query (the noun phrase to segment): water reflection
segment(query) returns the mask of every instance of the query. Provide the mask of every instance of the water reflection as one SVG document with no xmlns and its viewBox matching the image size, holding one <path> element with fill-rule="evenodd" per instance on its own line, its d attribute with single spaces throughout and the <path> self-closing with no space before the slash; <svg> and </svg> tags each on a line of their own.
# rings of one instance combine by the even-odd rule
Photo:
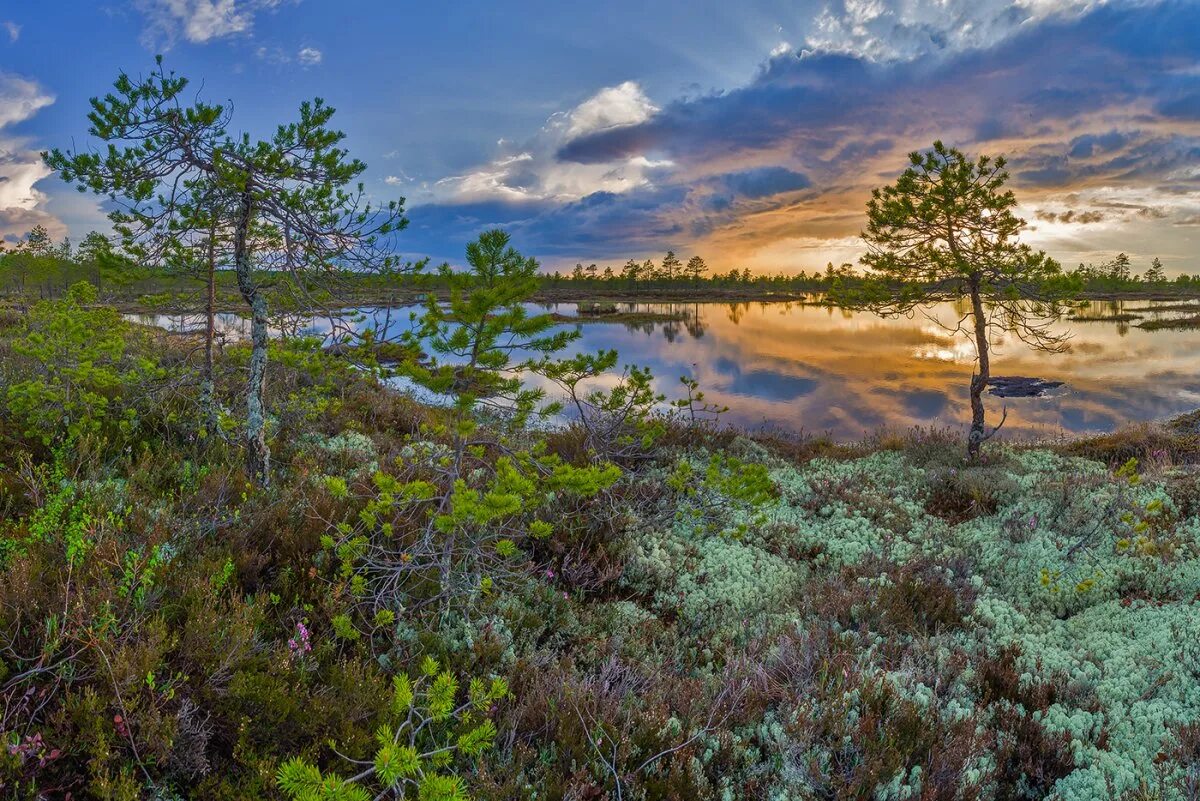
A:
<svg viewBox="0 0 1200 801">
<path fill-rule="evenodd" d="M 952 303 L 935 306 L 910 318 L 890 319 L 810 303 L 618 304 L 619 313 L 643 315 L 628 321 L 585 324 L 572 352 L 617 348 L 623 362 L 651 367 L 662 392 L 674 396 L 680 374 L 696 376 L 710 401 L 731 408 L 725 419 L 740 426 L 827 433 L 843 438 L 857 437 L 880 427 L 906 428 L 916 424 L 966 426 L 969 422 L 967 387 L 976 354 L 970 340 L 947 332 L 965 309 Z M 1054 355 L 1033 350 L 1012 335 L 998 337 L 992 357 L 993 374 L 1033 376 L 1066 382 L 1064 391 L 1051 398 L 1006 399 L 984 396 L 994 420 L 1006 403 L 1008 410 L 1007 434 L 1033 438 L 1111 430 L 1129 422 L 1164 418 L 1200 407 L 1200 331 L 1138 329 L 1139 321 L 1200 314 L 1200 304 L 1099 301 L 1083 305 L 1054 327 L 1072 334 L 1069 351 Z M 408 325 L 407 313 L 392 311 L 387 324 L 394 334 Z M 383 327 L 382 312 L 363 309 L 364 318 L 355 325 Z M 223 314 L 220 327 L 234 336 L 245 321 Z M 569 317 L 577 313 L 573 303 L 539 307 Z M 313 332 L 329 331 L 328 321 L 307 321 Z"/>
<path fill-rule="evenodd" d="M 966 310 L 959 304 L 941 304 L 909 318 L 883 319 L 872 314 L 803 303 L 731 303 L 637 308 L 684 315 L 682 323 L 633 326 L 585 325 L 576 349 L 618 348 L 624 361 L 650 366 L 659 378 L 659 388 L 670 395 L 679 374 L 694 375 L 714 402 L 731 407 L 726 419 L 739 425 L 830 433 L 837 437 L 856 437 L 880 427 L 903 428 L 918 424 L 967 427 L 969 420 L 967 389 L 976 354 L 970 339 L 947 332 Z M 1053 397 L 1003 400 L 989 395 L 985 401 L 995 416 L 1007 404 L 1006 433 L 1028 438 L 1111 430 L 1129 422 L 1164 418 L 1200 407 L 1200 331 L 1147 331 L 1135 327 L 1139 321 L 1200 314 L 1200 304 L 1098 301 L 1076 308 L 1073 318 L 1055 323 L 1055 332 L 1071 332 L 1069 351 L 1055 355 L 1034 350 L 1011 334 L 997 337 L 992 361 L 994 374 L 1033 376 L 1065 382 L 1064 390 Z"/>
</svg>

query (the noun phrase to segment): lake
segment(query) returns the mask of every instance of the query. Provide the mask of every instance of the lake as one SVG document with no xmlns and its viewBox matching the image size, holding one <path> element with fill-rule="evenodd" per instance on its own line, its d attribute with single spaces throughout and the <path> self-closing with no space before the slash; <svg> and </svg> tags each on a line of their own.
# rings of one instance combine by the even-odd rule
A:
<svg viewBox="0 0 1200 801">
<path fill-rule="evenodd" d="M 956 322 L 963 310 L 951 304 L 933 306 L 908 318 L 887 319 L 868 313 L 796 303 L 754 302 L 750 303 L 618 304 L 622 311 L 684 314 L 685 320 L 628 325 L 616 322 L 583 324 L 572 352 L 617 348 L 622 362 L 651 367 L 661 391 L 674 397 L 680 374 L 695 376 L 709 399 L 730 409 L 721 419 L 743 427 L 856 438 L 880 429 L 905 429 L 915 425 L 965 427 L 969 423 L 968 390 L 975 354 L 970 338 L 952 335 L 938 324 Z M 985 394 L 990 423 L 998 422 L 1002 407 L 1009 408 L 1005 434 L 1036 439 L 1110 431 L 1126 423 L 1163 419 L 1200 407 L 1200 331 L 1182 330 L 1145 331 L 1129 323 L 1062 320 L 1054 328 L 1072 335 L 1065 353 L 1037 352 L 1009 333 L 993 342 L 992 371 L 995 376 L 1021 375 L 1062 381 L 1065 385 L 1050 397 L 1005 399 Z M 1078 313 L 1093 317 L 1132 313 L 1148 320 L 1200 312 L 1200 305 L 1189 312 L 1158 309 L 1166 303 L 1121 301 L 1090 304 Z M 138 315 L 131 318 L 175 329 L 195 326 L 195 318 Z M 246 322 L 235 315 L 222 315 L 221 328 L 235 336 L 245 331 Z M 575 304 L 555 304 L 536 308 L 574 316 Z M 392 310 L 391 330 L 407 325 L 407 312 Z M 383 319 L 381 310 L 364 310 L 368 319 Z M 311 331 L 328 331 L 328 323 L 314 322 Z"/>
</svg>

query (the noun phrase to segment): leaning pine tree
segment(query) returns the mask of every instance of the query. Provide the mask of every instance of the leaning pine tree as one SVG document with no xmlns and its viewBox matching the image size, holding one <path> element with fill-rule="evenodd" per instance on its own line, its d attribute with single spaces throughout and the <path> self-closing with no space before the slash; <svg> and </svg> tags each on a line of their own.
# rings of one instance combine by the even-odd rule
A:
<svg viewBox="0 0 1200 801">
<path fill-rule="evenodd" d="M 269 331 L 266 289 L 270 277 L 286 277 L 290 287 L 304 293 L 348 270 L 391 269 L 396 261 L 379 244 L 406 225 L 402 199 L 376 209 L 366 202 L 363 185 L 356 182 L 366 167 L 339 146 L 345 135 L 327 126 L 335 110 L 319 99 L 301 104 L 297 121 L 279 126 L 271 137 L 261 140 L 229 133 L 230 111 L 222 106 L 184 100 L 188 80 L 163 70 L 161 56 L 149 77 L 135 79 L 120 73 L 109 95 L 91 100 L 90 134 L 106 144 L 105 149 L 81 152 L 56 150 L 43 154 L 46 163 L 81 190 L 107 195 L 117 207 L 111 216 L 130 253 L 148 263 L 178 254 L 178 243 L 199 232 L 227 231 L 238 288 L 251 313 L 251 356 L 247 376 L 245 429 L 248 473 L 265 486 L 270 476 L 264 397 Z"/>
<path fill-rule="evenodd" d="M 1017 240 L 1026 223 L 1012 211 L 1017 202 L 1012 192 L 1003 188 L 1009 177 L 1004 159 L 981 156 L 974 160 L 938 141 L 929 152 L 910 154 L 910 165 L 893 185 L 875 189 L 868 204 L 868 226 L 862 235 L 870 250 L 860 260 L 868 270 L 868 280 L 851 288 L 835 287 L 834 298 L 840 302 L 886 315 L 908 314 L 935 302 L 966 301 L 968 309 L 950 328 L 954 332 L 972 335 L 977 353 L 977 368 L 970 382 L 972 421 L 968 443 L 969 456 L 977 457 L 983 442 L 995 434 L 1007 419 L 988 431 L 982 395 L 990 380 L 990 334 L 999 331 L 1008 331 L 1038 350 L 1062 351 L 1067 337 L 1052 328 L 1063 311 L 1069 288 L 1056 261 Z"/>
</svg>

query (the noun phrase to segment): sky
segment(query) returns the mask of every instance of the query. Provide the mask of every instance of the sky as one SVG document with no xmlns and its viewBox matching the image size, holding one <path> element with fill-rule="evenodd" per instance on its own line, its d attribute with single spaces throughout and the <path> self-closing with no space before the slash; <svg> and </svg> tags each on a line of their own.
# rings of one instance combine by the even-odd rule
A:
<svg viewBox="0 0 1200 801">
<path fill-rule="evenodd" d="M 88 146 L 88 98 L 105 92 L 119 71 L 146 73 L 158 53 L 208 101 L 232 104 L 234 129 L 262 137 L 294 116 L 301 100 L 320 96 L 334 106 L 350 152 L 367 163 L 366 190 L 377 201 L 406 197 L 410 226 L 396 241 L 402 255 L 461 262 L 465 243 L 487 227 L 506 227 L 517 247 L 550 269 L 661 256 L 667 249 L 703 256 L 712 269 L 788 273 L 858 260 L 869 190 L 895 180 L 909 153 L 940 139 L 967 152 L 1007 156 L 1029 241 L 1069 266 L 1129 253 L 1138 272 L 1158 256 L 1169 274 L 1200 273 L 1200 8 L 1198 0 L 830 0 L 610 0 L 600 3 L 524 0 L 427 3 L 411 0 L 0 0 L 0 237 L 13 239 L 40 223 L 57 236 L 108 230 L 103 199 L 77 193 L 46 170 L 38 154 L 49 147 Z"/>
</svg>

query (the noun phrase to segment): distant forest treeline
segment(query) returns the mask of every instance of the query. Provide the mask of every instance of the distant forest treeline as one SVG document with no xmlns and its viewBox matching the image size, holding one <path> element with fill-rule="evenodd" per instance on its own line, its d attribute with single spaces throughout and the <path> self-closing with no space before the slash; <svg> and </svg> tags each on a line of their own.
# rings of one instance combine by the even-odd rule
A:
<svg viewBox="0 0 1200 801">
<path fill-rule="evenodd" d="M 44 228 L 38 225 L 16 244 L 0 251 L 0 293 L 10 296 L 57 297 L 77 281 L 93 283 L 103 296 L 128 298 L 194 289 L 203 276 L 201 271 L 170 271 L 142 266 L 118 252 L 104 235 L 92 231 L 76 246 L 67 238 L 55 244 Z M 660 261 L 630 259 L 620 267 L 576 264 L 570 272 L 555 271 L 541 274 L 543 288 L 620 288 L 625 291 L 685 290 L 690 286 L 759 288 L 765 290 L 818 292 L 830 289 L 836 283 L 855 282 L 860 276 L 851 264 L 827 265 L 824 271 L 766 274 L 756 274 L 747 269 L 712 272 L 703 258 L 695 255 L 684 261 L 670 250 Z M 1200 275 L 1166 276 L 1157 257 L 1140 273 L 1128 255 L 1122 253 L 1102 264 L 1078 264 L 1075 268 L 1063 271 L 1061 279 L 1081 294 L 1169 290 L 1200 291 Z M 342 273 L 342 286 L 350 292 L 385 292 L 399 287 L 416 292 L 437 288 L 443 280 L 435 273 L 409 274 L 401 270 L 382 273 Z M 218 268 L 216 278 L 218 290 L 234 291 L 234 278 L 231 270 Z"/>
</svg>

